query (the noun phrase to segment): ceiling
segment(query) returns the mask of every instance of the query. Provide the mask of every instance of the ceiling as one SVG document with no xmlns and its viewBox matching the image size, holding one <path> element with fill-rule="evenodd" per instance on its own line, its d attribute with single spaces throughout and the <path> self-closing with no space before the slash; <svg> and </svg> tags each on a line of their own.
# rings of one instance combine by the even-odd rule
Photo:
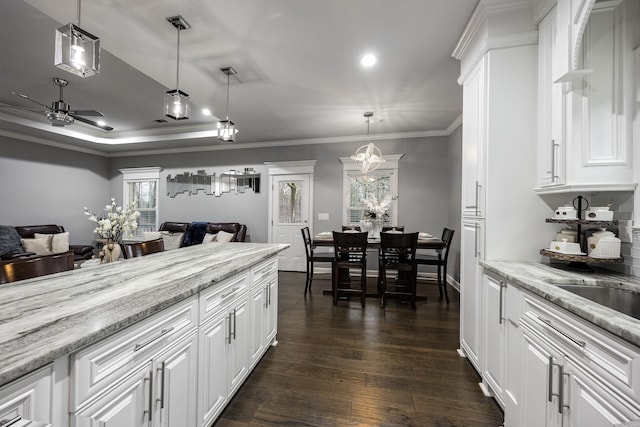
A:
<svg viewBox="0 0 640 427">
<path fill-rule="evenodd" d="M 85 0 L 81 5 L 81 28 L 101 38 L 101 74 L 83 79 L 53 66 L 55 28 L 76 21 L 78 3 L 74 0 L 14 0 L 4 3 L 0 17 L 1 55 L 0 104 L 27 107 L 35 106 L 11 93 L 16 91 L 48 105 L 58 99 L 58 89 L 51 80 L 56 76 L 69 80 L 63 99 L 74 109 L 97 109 L 114 130 L 107 132 L 78 122 L 61 128 L 51 126 L 43 114 L 0 106 L 0 134 L 7 136 L 28 135 L 28 139 L 108 155 L 118 155 L 148 152 L 197 150 L 281 144 L 333 142 L 363 138 L 367 131 L 363 112 L 374 111 L 371 136 L 413 137 L 443 133 L 454 124 L 462 112 L 462 91 L 457 82 L 460 64 L 450 56 L 476 5 L 476 0 L 146 0 Z M 189 120 L 176 121 L 163 117 L 163 92 L 176 87 L 177 31 L 165 18 L 180 14 L 192 27 L 180 34 L 180 89 L 191 95 L 192 109 Z M 216 117 L 225 118 L 227 76 L 219 69 L 231 65 L 238 73 L 231 78 L 229 115 L 239 130 L 235 143 L 223 143 L 215 139 Z M 367 52 L 377 54 L 378 64 L 367 69 L 359 65 L 360 57 Z M 205 116 L 200 111 L 207 106 L 215 116 Z M 154 122 L 164 118 L 166 123 Z"/>
</svg>

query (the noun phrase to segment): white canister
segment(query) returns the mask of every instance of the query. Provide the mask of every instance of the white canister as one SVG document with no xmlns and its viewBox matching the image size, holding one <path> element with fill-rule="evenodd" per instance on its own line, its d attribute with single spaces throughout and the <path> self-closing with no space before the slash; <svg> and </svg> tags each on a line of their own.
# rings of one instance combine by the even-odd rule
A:
<svg viewBox="0 0 640 427">
<path fill-rule="evenodd" d="M 589 255 L 590 256 L 596 258 L 619 258 L 620 254 L 621 240 L 611 233 L 599 238 L 595 246 Z"/>
<path fill-rule="evenodd" d="M 577 219 L 577 211 L 573 206 L 567 205 L 568 206 L 564 206 L 558 207 L 555 213 L 555 217 L 558 219 Z"/>
<path fill-rule="evenodd" d="M 566 239 L 566 241 L 574 243 L 577 242 L 577 231 L 570 228 L 566 228 L 561 230 L 560 231 L 556 236 L 556 241 L 563 241 L 563 239 Z"/>
<path fill-rule="evenodd" d="M 590 254 L 596 247 L 597 243 L 601 238 L 609 235 L 611 236 L 615 235 L 613 233 L 608 231 L 604 228 L 601 228 L 600 231 L 595 231 L 592 235 L 587 238 L 587 253 Z"/>
<path fill-rule="evenodd" d="M 592 207 L 588 209 L 585 213 L 585 219 L 590 220 L 609 221 L 613 220 L 613 216 L 614 212 L 609 210 L 608 206 L 604 207 Z"/>
</svg>

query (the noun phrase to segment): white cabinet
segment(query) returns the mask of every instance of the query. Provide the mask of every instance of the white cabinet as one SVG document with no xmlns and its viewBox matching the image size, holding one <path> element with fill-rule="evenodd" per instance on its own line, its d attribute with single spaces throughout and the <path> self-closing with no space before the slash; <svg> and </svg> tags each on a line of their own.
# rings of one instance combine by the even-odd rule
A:
<svg viewBox="0 0 640 427">
<path fill-rule="evenodd" d="M 248 271 L 236 276 L 201 296 L 201 313 L 202 323 L 199 329 L 200 340 L 199 361 L 198 410 L 198 426 L 208 426 L 212 423 L 245 379 L 249 372 L 250 346 L 251 340 L 250 321 L 251 317 L 248 291 L 250 278 Z M 205 311 L 202 307 L 209 307 Z"/>
<path fill-rule="evenodd" d="M 484 348 L 482 375 L 484 388 L 488 386 L 490 390 L 485 389 L 485 394 L 493 395 L 502 407 L 504 407 L 503 390 L 504 384 L 505 358 L 506 317 L 504 308 L 506 297 L 505 292 L 507 284 L 504 280 L 485 275 L 482 283 L 484 304 L 483 311 L 483 350 Z"/>
<path fill-rule="evenodd" d="M 72 355 L 71 384 L 71 408 L 73 425 L 78 427 L 101 426 L 135 427 L 143 425 L 149 427 L 168 427 L 173 426 L 196 427 L 198 365 L 197 298 L 193 297 L 119 333 Z"/>
<path fill-rule="evenodd" d="M 151 363 L 147 363 L 130 372 L 129 376 L 112 388 L 108 389 L 107 393 L 93 403 L 91 403 L 76 413 L 72 420 L 74 427 L 149 427 L 153 402 L 151 393 L 153 373 Z"/>
<path fill-rule="evenodd" d="M 463 87 L 463 143 L 462 166 L 462 204 L 464 217 L 476 217 L 480 218 L 484 216 L 484 177 L 485 173 L 484 164 L 486 114 L 485 98 L 486 84 L 485 59 L 481 59 L 465 80 Z"/>
<path fill-rule="evenodd" d="M 277 260 L 273 260 L 265 264 L 257 266 L 252 269 L 252 273 L 253 283 L 250 296 L 251 312 L 251 346 L 250 369 L 255 366 L 266 351 L 269 345 L 275 345 L 275 339 L 277 328 L 277 303 L 278 299 L 277 290 Z"/>
<path fill-rule="evenodd" d="M 481 334 L 482 292 L 481 279 L 482 281 L 481 270 L 478 261 L 481 256 L 483 223 L 482 221 L 464 219 L 462 223 L 461 244 L 460 317 L 460 344 L 462 353 L 468 357 L 472 364 L 480 371 Z"/>
<path fill-rule="evenodd" d="M 35 422 L 42 423 L 37 425 L 53 425 L 52 401 L 53 397 L 51 393 L 54 381 L 53 363 L 31 373 L 22 378 L 0 388 L 0 425 L 18 418 Z"/>
<path fill-rule="evenodd" d="M 639 362 L 640 354 L 637 348 L 612 338 L 583 322 L 556 308 L 552 304 L 522 291 L 524 312 L 521 320 L 522 338 L 521 396 L 517 416 L 510 415 L 519 422 L 513 425 L 528 427 L 554 426 L 595 427 L 614 426 L 640 418 L 637 377 L 633 372 Z"/>
<path fill-rule="evenodd" d="M 538 187 L 536 191 L 540 194 L 576 191 L 630 191 L 634 189 L 632 152 L 634 105 L 633 91 L 628 89 L 634 84 L 634 49 L 638 45 L 640 36 L 635 29 L 640 15 L 638 1 L 595 2 L 591 0 L 559 0 L 539 22 L 538 125 Z M 546 5 L 550 2 L 537 2 Z"/>
</svg>

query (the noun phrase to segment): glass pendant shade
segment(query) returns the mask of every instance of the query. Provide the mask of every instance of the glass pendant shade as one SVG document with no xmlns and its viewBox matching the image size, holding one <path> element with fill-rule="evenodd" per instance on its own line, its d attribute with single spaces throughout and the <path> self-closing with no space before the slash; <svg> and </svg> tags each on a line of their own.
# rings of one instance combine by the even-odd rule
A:
<svg viewBox="0 0 640 427">
<path fill-rule="evenodd" d="M 222 120 L 218 122 L 218 139 L 222 141 L 229 142 L 235 142 L 235 134 L 236 132 L 235 125 L 232 121 L 228 120 Z"/>
<path fill-rule="evenodd" d="M 174 89 L 165 92 L 165 115 L 170 118 L 177 120 L 183 120 L 188 118 L 190 111 L 189 95 L 181 90 Z"/>
<path fill-rule="evenodd" d="M 66 71 L 81 77 L 87 77 L 95 75 L 100 72 L 100 42 L 99 38 L 82 29 L 78 26 L 70 23 L 57 29 L 55 43 L 55 56 L 54 65 Z"/>
</svg>

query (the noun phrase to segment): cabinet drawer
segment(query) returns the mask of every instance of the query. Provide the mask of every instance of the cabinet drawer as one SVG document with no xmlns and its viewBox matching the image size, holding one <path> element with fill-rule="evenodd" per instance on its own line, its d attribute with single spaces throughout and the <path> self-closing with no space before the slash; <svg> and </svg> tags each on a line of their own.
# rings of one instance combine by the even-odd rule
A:
<svg viewBox="0 0 640 427">
<path fill-rule="evenodd" d="M 209 288 L 201 292 L 199 301 L 200 309 L 200 324 L 205 322 L 238 297 L 248 292 L 249 271 L 246 271 Z"/>
<path fill-rule="evenodd" d="M 277 277 L 277 258 L 275 257 L 252 268 L 252 281 L 253 285 L 261 283 L 272 278 Z"/>
<path fill-rule="evenodd" d="M 620 392 L 630 397 L 636 402 L 640 400 L 640 349 L 615 337 L 594 325 L 536 296 L 523 293 L 523 321 L 546 337 L 577 365 L 592 373 L 595 377 L 604 381 Z"/>
<path fill-rule="evenodd" d="M 53 387 L 54 379 L 54 372 L 53 365 L 50 364 L 18 379 L 11 383 L 0 388 L 0 425 L 4 425 L 5 422 L 14 421 L 16 426 L 24 426 L 28 419 L 34 423 L 29 426 L 49 426 L 52 421 L 52 398 L 51 391 Z"/>
<path fill-rule="evenodd" d="M 76 353 L 71 355 L 70 360 L 71 365 L 70 374 L 70 411 L 74 412 L 99 395 L 106 391 L 134 368 L 143 363 L 148 363 L 156 354 L 181 338 L 196 330 L 197 326 L 197 296 L 184 301 L 107 338 Z"/>
</svg>

